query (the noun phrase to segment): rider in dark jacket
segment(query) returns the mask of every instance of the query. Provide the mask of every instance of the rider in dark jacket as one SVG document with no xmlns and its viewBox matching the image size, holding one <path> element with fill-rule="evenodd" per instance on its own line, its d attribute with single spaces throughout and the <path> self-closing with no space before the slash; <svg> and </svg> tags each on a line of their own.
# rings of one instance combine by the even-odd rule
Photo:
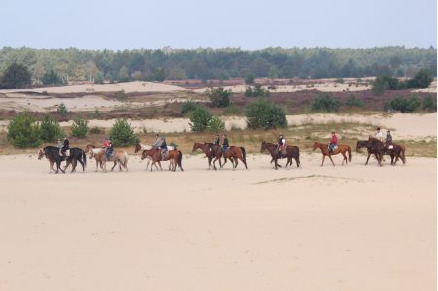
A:
<svg viewBox="0 0 438 291">
<path fill-rule="evenodd" d="M 229 147 L 229 142 L 227 137 L 224 133 L 223 136 L 222 149 L 223 155 Z"/>
<path fill-rule="evenodd" d="M 392 145 L 392 137 L 390 133 L 390 130 L 387 130 L 387 134 L 385 142 L 385 153 L 387 153 L 390 145 Z"/>
<path fill-rule="evenodd" d="M 66 157 L 66 151 L 70 149 L 69 146 L 69 141 L 67 137 L 64 137 L 64 142 L 62 147 L 61 148 L 61 153 L 63 157 Z"/>
</svg>

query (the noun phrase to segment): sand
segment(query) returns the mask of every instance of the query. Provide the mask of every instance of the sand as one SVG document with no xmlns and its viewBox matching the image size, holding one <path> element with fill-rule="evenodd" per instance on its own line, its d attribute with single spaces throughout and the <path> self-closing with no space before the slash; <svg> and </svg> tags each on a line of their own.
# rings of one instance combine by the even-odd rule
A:
<svg viewBox="0 0 438 291">
<path fill-rule="evenodd" d="M 407 165 L 378 167 L 375 160 L 364 166 L 365 156 L 354 153 L 352 164 L 343 167 L 339 156 L 333 157 L 337 166 L 319 166 L 321 155 L 316 152 L 302 155 L 302 168 L 273 170 L 266 155 L 250 155 L 248 159 L 249 171 L 240 167 L 232 172 L 229 164 L 221 171 L 206 170 L 206 159 L 201 155 L 185 155 L 183 160 L 184 172 L 146 172 L 138 157 L 131 155 L 128 173 L 94 173 L 94 165 L 90 160 L 85 173 L 47 174 L 48 162 L 32 156 L 0 156 L 0 220 L 2 224 L 2 245 L 0 252 L 0 290 L 410 290 L 436 290 L 436 158 L 408 158 Z"/>
</svg>

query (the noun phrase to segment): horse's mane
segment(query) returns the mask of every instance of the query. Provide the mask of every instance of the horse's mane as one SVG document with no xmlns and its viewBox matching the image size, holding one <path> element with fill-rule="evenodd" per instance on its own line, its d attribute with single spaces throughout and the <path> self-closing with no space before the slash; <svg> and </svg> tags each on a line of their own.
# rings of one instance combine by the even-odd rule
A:
<svg viewBox="0 0 438 291">
<path fill-rule="evenodd" d="M 367 140 L 371 143 L 376 144 L 374 143 L 382 144 L 382 142 L 378 139 L 373 137 L 369 137 L 369 140 Z"/>
</svg>

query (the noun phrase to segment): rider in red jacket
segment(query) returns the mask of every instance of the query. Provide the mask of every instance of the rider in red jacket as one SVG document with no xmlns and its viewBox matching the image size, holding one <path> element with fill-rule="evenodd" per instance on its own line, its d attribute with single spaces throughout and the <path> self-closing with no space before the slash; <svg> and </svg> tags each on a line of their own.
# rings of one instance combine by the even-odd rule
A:
<svg viewBox="0 0 438 291">
<path fill-rule="evenodd" d="M 332 136 L 329 143 L 329 149 L 332 154 L 333 152 L 333 150 L 336 145 L 337 147 L 338 139 L 334 131 L 332 131 Z"/>
</svg>

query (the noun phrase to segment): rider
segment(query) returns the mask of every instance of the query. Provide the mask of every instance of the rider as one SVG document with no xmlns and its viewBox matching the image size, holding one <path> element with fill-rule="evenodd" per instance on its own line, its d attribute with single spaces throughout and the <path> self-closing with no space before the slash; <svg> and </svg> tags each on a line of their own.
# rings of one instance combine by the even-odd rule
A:
<svg viewBox="0 0 438 291">
<path fill-rule="evenodd" d="M 392 143 L 392 137 L 390 133 L 390 131 L 388 128 L 386 137 L 385 142 L 385 153 L 387 153 L 389 148 L 390 145 L 391 147 Z"/>
<path fill-rule="evenodd" d="M 215 145 L 220 145 L 220 139 L 219 134 L 216 134 L 214 138 L 213 143 Z"/>
<path fill-rule="evenodd" d="M 285 155 L 286 153 L 286 142 L 284 137 L 282 133 L 279 134 L 278 145 L 279 153 Z"/>
<path fill-rule="evenodd" d="M 67 155 L 66 154 L 67 150 L 71 149 L 69 147 L 69 141 L 67 137 L 65 135 L 63 139 L 64 140 L 63 145 L 61 148 L 61 151 L 62 157 L 66 158 Z"/>
<path fill-rule="evenodd" d="M 105 142 L 104 143 L 105 155 L 106 153 L 107 158 L 110 158 L 113 152 L 113 145 L 110 139 L 111 138 L 106 138 Z"/>
<path fill-rule="evenodd" d="M 156 137 L 156 139 L 154 145 L 154 147 L 160 149 L 163 161 L 165 159 L 166 153 L 168 149 L 167 146 L 166 140 L 164 136 L 160 136 L 157 132 Z"/>
<path fill-rule="evenodd" d="M 57 143 L 56 147 L 60 150 L 62 148 L 63 144 L 58 137 L 57 142 Z"/>
<path fill-rule="evenodd" d="M 380 128 L 381 127 L 377 127 L 376 131 L 375 138 L 379 140 L 383 143 L 384 142 L 384 138 L 383 133 Z"/>
<path fill-rule="evenodd" d="M 229 147 L 229 142 L 227 137 L 226 134 L 224 134 L 222 135 L 223 139 L 222 146 L 222 151 L 224 155 L 225 153 Z"/>
<path fill-rule="evenodd" d="M 336 147 L 338 143 L 338 139 L 336 135 L 335 131 L 332 131 L 332 136 L 329 142 L 329 149 L 331 154 L 333 154 L 333 151 L 335 147 Z"/>
</svg>

